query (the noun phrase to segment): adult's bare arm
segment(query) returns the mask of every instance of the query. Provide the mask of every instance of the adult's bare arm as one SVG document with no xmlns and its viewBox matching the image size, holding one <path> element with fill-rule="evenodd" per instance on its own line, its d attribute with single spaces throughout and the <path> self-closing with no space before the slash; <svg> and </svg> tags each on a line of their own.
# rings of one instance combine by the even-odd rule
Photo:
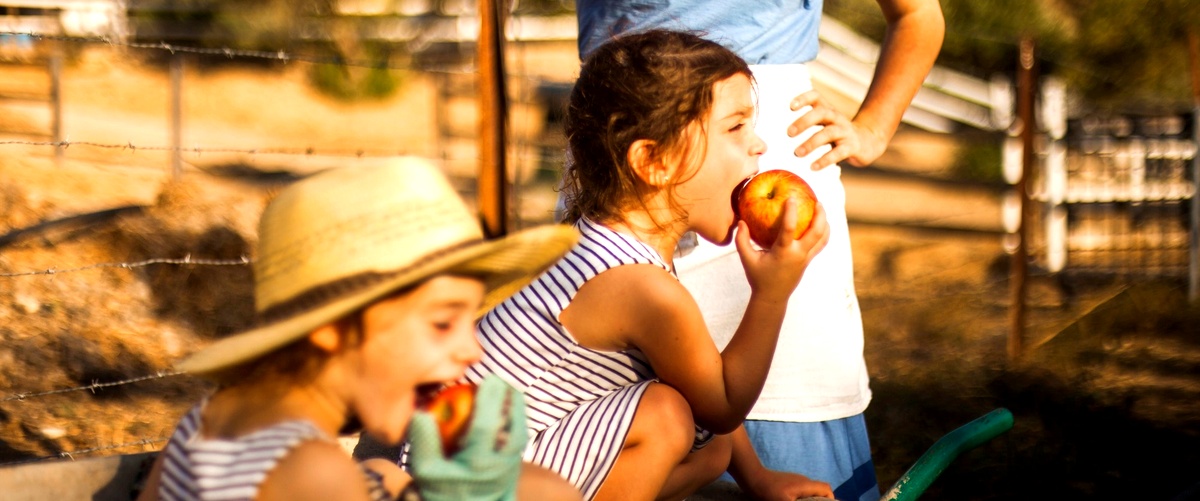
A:
<svg viewBox="0 0 1200 501">
<path fill-rule="evenodd" d="M 802 94 L 792 102 L 792 110 L 811 105 L 812 110 L 799 118 L 788 131 L 794 136 L 814 125 L 823 125 L 824 129 L 815 134 L 796 149 L 797 156 L 803 156 L 828 143 L 834 148 L 814 162 L 813 169 L 820 169 L 844 160 L 852 166 L 867 166 L 882 155 L 898 127 L 902 117 L 935 62 L 943 41 L 945 24 L 938 0 L 877 0 L 887 22 L 887 28 L 871 84 L 856 115 L 851 120 L 838 112 L 815 90 Z"/>
</svg>

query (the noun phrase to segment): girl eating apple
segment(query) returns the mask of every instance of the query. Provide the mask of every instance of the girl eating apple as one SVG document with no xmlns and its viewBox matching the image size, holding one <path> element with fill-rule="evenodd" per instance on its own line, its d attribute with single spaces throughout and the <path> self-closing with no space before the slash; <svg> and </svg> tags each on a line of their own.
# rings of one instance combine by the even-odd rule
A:
<svg viewBox="0 0 1200 501">
<path fill-rule="evenodd" d="M 828 226 L 818 206 L 810 230 L 797 240 L 796 200 L 787 201 L 784 235 L 760 251 L 751 245 L 744 223 L 736 221 L 730 202 L 733 189 L 758 170 L 757 160 L 766 147 L 751 127 L 755 111 L 749 70 L 744 60 L 717 44 L 686 33 L 655 30 L 614 38 L 585 59 L 570 98 L 566 124 L 571 160 L 563 174 L 568 220 L 582 235 L 580 244 L 542 276 L 483 317 L 478 325 L 484 358 L 468 370 L 468 378 L 477 382 L 494 373 L 525 394 L 530 441 L 524 458 L 559 473 L 579 488 L 587 499 L 626 500 L 680 499 L 716 478 L 730 466 L 743 488 L 760 497 L 833 496 L 828 485 L 794 474 L 764 471 L 740 426 L 762 388 L 774 350 L 786 304 L 809 262 L 826 245 Z M 735 242 L 753 292 L 738 332 L 723 353 L 715 348 L 696 303 L 675 276 L 671 257 L 682 235 L 691 231 L 715 243 Z"/>
</svg>

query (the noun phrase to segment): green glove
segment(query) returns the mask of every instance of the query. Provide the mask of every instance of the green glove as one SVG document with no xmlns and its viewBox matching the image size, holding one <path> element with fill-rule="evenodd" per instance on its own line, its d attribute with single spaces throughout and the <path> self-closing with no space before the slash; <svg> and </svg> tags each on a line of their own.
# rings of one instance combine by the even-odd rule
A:
<svg viewBox="0 0 1200 501">
<path fill-rule="evenodd" d="M 515 499 L 516 486 L 522 463 L 522 456 L 528 437 L 523 396 L 497 376 L 489 374 L 480 385 L 476 394 L 471 420 L 462 449 L 450 458 L 444 457 L 437 426 L 433 418 L 427 413 L 417 412 L 412 421 L 409 433 L 409 469 L 424 501 L 510 501 Z"/>
</svg>

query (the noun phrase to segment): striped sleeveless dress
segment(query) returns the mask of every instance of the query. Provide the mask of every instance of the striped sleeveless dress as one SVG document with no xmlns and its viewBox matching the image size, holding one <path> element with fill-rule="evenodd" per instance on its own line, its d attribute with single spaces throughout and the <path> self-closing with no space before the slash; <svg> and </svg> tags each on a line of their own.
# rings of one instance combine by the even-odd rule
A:
<svg viewBox="0 0 1200 501">
<path fill-rule="evenodd" d="M 580 244 L 539 278 L 485 315 L 478 323 L 478 334 L 485 353 L 481 361 L 469 368 L 466 379 L 478 383 L 487 373 L 494 373 L 525 394 L 530 439 L 524 459 L 557 472 L 580 489 L 585 499 L 592 499 L 612 467 L 624 443 L 639 401 L 649 383 L 657 379 L 644 354 L 636 349 L 616 352 L 597 351 L 581 346 L 557 319 L 586 281 L 613 267 L 632 264 L 650 264 L 675 274 L 654 249 L 636 239 L 582 218 L 575 226 L 581 233 Z M 703 447 L 711 438 L 711 434 L 698 428 L 695 448 Z"/>
<path fill-rule="evenodd" d="M 309 421 L 300 420 L 283 422 L 232 440 L 200 438 L 201 413 L 204 403 L 193 408 L 179 423 L 163 452 L 164 458 L 159 489 L 159 499 L 166 501 L 223 500 L 252 500 L 257 498 L 259 487 L 276 464 L 296 446 L 308 440 L 333 441 Z M 384 501 L 390 499 L 379 474 L 366 468 L 362 468 L 368 485 L 370 500 Z"/>
</svg>

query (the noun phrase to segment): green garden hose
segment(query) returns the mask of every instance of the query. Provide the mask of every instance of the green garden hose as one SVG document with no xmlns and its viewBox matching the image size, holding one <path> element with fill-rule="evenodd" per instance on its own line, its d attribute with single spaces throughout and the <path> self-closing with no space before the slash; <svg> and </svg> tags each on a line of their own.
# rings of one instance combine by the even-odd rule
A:
<svg viewBox="0 0 1200 501">
<path fill-rule="evenodd" d="M 998 408 L 948 433 L 932 445 L 881 498 L 882 501 L 913 501 L 920 497 L 929 486 L 952 461 L 962 453 L 974 448 L 1011 429 L 1013 425 L 1013 417 L 1010 411 L 1004 408 Z"/>
</svg>

